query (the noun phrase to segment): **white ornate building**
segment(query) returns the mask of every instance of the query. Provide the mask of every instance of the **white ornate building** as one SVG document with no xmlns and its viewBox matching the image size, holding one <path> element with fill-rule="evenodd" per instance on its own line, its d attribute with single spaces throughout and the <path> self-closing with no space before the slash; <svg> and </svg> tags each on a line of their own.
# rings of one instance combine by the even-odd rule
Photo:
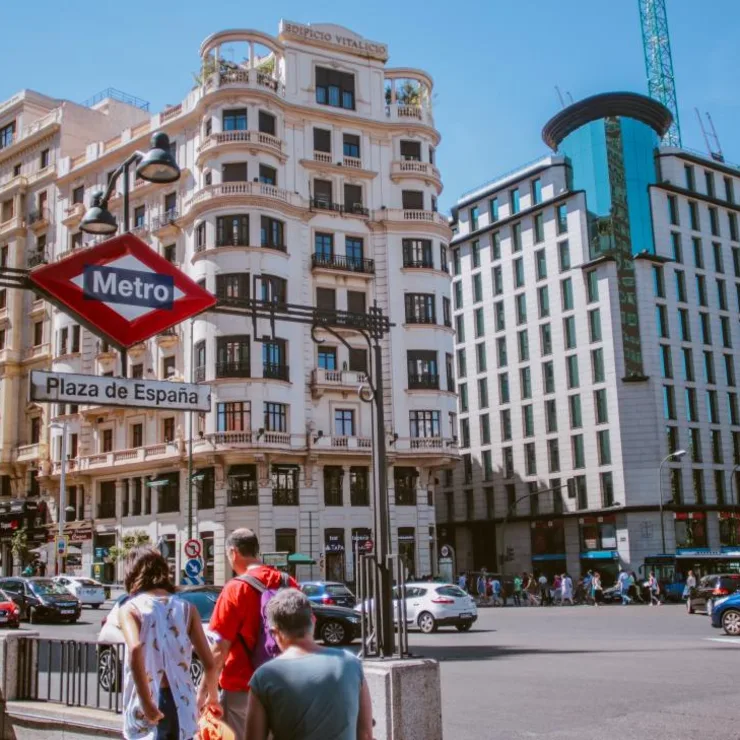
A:
<svg viewBox="0 0 740 740">
<path fill-rule="evenodd" d="M 131 194 L 132 231 L 220 298 L 234 304 L 251 295 L 284 302 L 362 312 L 376 301 L 394 324 L 384 347 L 385 409 L 392 541 L 414 573 L 431 572 L 435 540 L 432 472 L 457 460 L 452 363 L 453 344 L 447 252 L 450 230 L 435 205 L 443 184 L 434 162 L 439 135 L 433 126 L 430 77 L 420 70 L 387 68 L 388 48 L 334 25 L 304 26 L 282 21 L 278 37 L 247 29 L 214 33 L 201 44 L 201 78 L 183 102 L 150 117 L 131 105 L 130 120 L 95 137 L 77 153 L 58 152 L 54 198 L 49 201 L 48 256 L 55 260 L 92 242 L 78 226 L 92 193 L 104 189 L 110 172 L 135 150 L 146 149 L 152 132 L 167 132 L 183 176 L 170 187 L 135 181 Z M 300 570 L 298 575 L 353 580 L 352 543 L 373 539 L 372 408 L 358 398 L 358 388 L 372 363 L 365 340 L 354 331 L 344 333 L 351 350 L 326 333 L 322 344 L 313 343 L 309 326 L 278 321 L 273 342 L 267 321 L 257 325 L 240 316 L 211 312 L 129 350 L 129 375 L 208 382 L 212 387 L 212 412 L 193 417 L 194 530 L 207 544 L 207 578 L 221 583 L 228 575 L 223 549 L 225 534 L 241 525 L 257 530 L 264 551 L 296 551 L 313 557 L 318 565 Z M 187 532 L 189 425 L 188 414 L 70 406 L 53 408 L 43 419 L 67 423 L 69 500 L 82 542 L 78 566 L 88 572 L 90 556 L 99 559 L 128 532 L 145 529 L 153 540 L 167 539 L 173 567 L 179 571 L 181 544 Z M 53 313 L 43 346 L 57 371 L 120 374 L 119 355 L 63 313 L 39 305 L 38 311 Z M 33 451 L 53 511 L 60 471 L 60 440 L 55 438 L 48 466 L 46 445 Z M 17 425 L 27 426 L 28 411 L 19 388 L 3 396 L 18 408 Z M 18 293 L 18 321 L 26 325 L 31 298 Z M 3 422 L 3 452 L 27 440 L 11 436 Z M 112 198 L 110 209 L 121 219 L 122 197 Z M 15 216 L 28 224 L 31 203 Z M 19 338 L 18 350 L 34 345 Z"/>
</svg>

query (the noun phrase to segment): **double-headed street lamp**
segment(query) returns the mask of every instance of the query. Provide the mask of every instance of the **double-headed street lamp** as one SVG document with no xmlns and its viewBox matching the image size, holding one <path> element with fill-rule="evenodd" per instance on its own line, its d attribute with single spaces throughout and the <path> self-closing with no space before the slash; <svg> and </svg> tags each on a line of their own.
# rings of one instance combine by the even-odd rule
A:
<svg viewBox="0 0 740 740">
<path fill-rule="evenodd" d="M 664 503 L 662 489 L 662 471 L 663 465 L 673 459 L 679 460 L 686 454 L 686 450 L 678 450 L 664 457 L 659 466 L 659 498 L 660 518 L 661 532 L 662 554 L 666 554 L 666 543 L 664 517 Z"/>
</svg>

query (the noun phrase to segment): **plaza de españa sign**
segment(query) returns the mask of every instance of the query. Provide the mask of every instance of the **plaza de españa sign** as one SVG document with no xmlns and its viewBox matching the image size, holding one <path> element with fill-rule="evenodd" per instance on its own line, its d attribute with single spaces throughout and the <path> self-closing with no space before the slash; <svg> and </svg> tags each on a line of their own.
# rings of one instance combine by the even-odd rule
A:
<svg viewBox="0 0 740 740">
<path fill-rule="evenodd" d="M 217 299 L 149 247 L 144 241 L 131 234 L 122 234 L 95 246 L 77 251 L 61 261 L 34 269 L 29 274 L 30 281 L 64 311 L 73 315 L 96 333 L 107 336 L 117 346 L 127 348 L 169 328 L 215 305 Z"/>
</svg>

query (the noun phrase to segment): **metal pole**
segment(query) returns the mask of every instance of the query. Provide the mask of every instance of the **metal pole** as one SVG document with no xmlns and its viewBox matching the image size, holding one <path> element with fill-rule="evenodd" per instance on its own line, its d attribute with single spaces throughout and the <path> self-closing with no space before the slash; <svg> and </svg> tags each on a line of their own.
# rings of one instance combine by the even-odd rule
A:
<svg viewBox="0 0 740 740">
<path fill-rule="evenodd" d="M 659 506 L 660 518 L 661 532 L 662 554 L 666 554 L 666 544 L 664 518 L 663 505 L 662 482 L 662 469 L 664 464 L 668 458 L 664 458 L 659 465 L 659 499 L 660 497 Z"/>
<path fill-rule="evenodd" d="M 374 375 L 375 391 L 374 395 L 376 432 L 377 498 L 379 532 L 378 543 L 378 560 L 380 575 L 380 588 L 379 601 L 381 609 L 381 652 L 383 657 L 390 658 L 394 652 L 394 633 L 391 576 L 387 560 L 389 552 L 389 527 L 386 455 L 386 444 L 384 415 L 382 349 L 377 338 L 374 344 Z"/>
<path fill-rule="evenodd" d="M 58 536 L 63 536 L 66 523 L 66 466 L 67 444 L 67 422 L 65 421 L 62 425 L 61 456 L 60 479 L 59 511 L 58 516 Z M 58 573 L 63 575 L 65 561 L 63 556 L 58 556 L 58 547 L 56 555 L 58 559 Z"/>
<path fill-rule="evenodd" d="M 123 191 L 122 195 L 123 201 L 123 214 L 122 233 L 129 233 L 129 199 L 130 195 L 129 172 L 129 164 L 127 161 L 123 166 L 122 177 L 123 175 L 122 183 Z M 124 348 L 120 350 L 121 374 L 123 378 L 127 377 L 127 350 Z"/>
<path fill-rule="evenodd" d="M 309 511 L 308 513 L 309 517 L 309 556 L 312 562 L 310 566 L 311 579 L 313 579 L 313 533 L 312 518 L 313 512 Z"/>
<path fill-rule="evenodd" d="M 187 474 L 188 508 L 188 518 L 187 523 L 188 539 L 192 539 L 193 535 L 193 410 L 188 411 L 188 433 L 189 437 L 188 458 Z M 194 359 L 194 321 L 191 317 L 190 324 L 190 383 L 192 384 L 194 380 L 194 369 L 193 365 Z"/>
</svg>

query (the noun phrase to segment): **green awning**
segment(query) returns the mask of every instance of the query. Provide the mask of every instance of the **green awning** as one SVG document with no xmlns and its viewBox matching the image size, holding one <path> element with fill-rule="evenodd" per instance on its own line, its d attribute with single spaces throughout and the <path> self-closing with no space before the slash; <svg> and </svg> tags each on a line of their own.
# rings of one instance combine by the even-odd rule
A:
<svg viewBox="0 0 740 740">
<path fill-rule="evenodd" d="M 300 553 L 293 553 L 288 556 L 288 563 L 295 565 L 314 565 L 316 564 L 315 560 L 311 557 L 307 555 Z"/>
</svg>

